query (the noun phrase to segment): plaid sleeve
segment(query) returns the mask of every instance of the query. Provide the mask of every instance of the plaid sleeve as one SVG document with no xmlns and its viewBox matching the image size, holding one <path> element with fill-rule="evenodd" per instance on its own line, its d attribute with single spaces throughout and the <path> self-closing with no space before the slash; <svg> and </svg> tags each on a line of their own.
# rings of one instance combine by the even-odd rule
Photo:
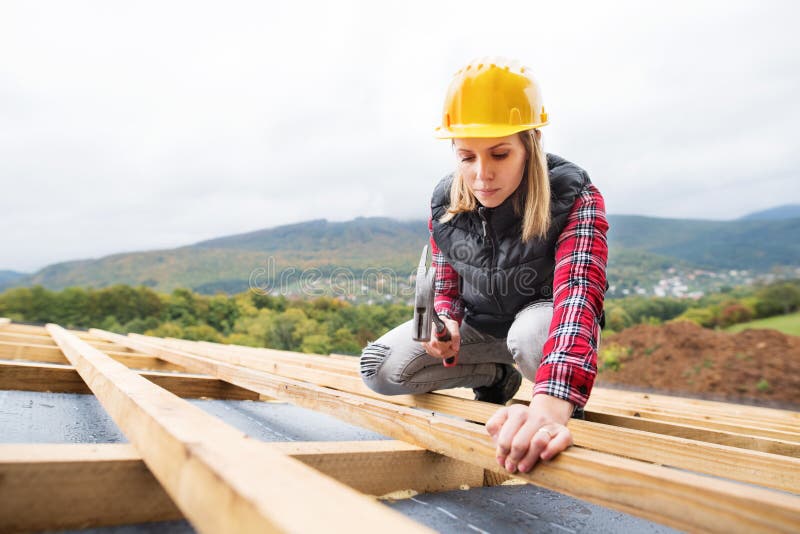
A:
<svg viewBox="0 0 800 534">
<path fill-rule="evenodd" d="M 542 360 L 537 372 L 533 394 L 542 393 L 569 401 L 577 407 L 584 407 L 588 400 L 597 372 L 597 351 L 600 329 L 598 322 L 603 310 L 606 282 L 606 269 L 608 253 L 607 240 L 608 224 L 605 213 L 604 199 L 593 184 L 588 184 L 580 193 L 574 204 L 565 227 L 559 237 L 556 245 L 553 287 L 554 311 L 548 338 L 544 344 Z"/>
<path fill-rule="evenodd" d="M 460 276 L 447 261 L 435 242 L 433 236 L 432 218 L 429 218 L 430 243 L 432 256 L 432 266 L 435 270 L 434 287 L 434 309 L 440 316 L 444 316 L 456 321 L 460 326 L 464 315 L 464 304 L 460 294 Z"/>
</svg>

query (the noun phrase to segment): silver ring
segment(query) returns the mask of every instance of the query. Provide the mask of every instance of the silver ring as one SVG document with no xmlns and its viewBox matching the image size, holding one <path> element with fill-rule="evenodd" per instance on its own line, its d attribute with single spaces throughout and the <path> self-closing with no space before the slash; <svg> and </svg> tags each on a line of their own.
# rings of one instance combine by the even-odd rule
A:
<svg viewBox="0 0 800 534">
<path fill-rule="evenodd" d="M 555 436 L 548 430 L 543 427 L 542 427 L 537 430 L 537 433 L 542 432 L 546 433 L 549 437 L 551 439 Z"/>
</svg>

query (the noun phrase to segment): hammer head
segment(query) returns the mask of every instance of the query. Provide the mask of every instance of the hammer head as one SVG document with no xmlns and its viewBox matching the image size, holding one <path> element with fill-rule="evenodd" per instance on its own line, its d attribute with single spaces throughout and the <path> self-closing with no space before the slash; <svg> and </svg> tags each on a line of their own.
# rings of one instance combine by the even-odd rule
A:
<svg viewBox="0 0 800 534">
<path fill-rule="evenodd" d="M 413 322 L 413 330 L 412 339 L 415 341 L 429 341 L 431 336 L 434 308 L 434 282 L 435 270 L 428 268 L 427 260 L 428 252 L 428 247 L 426 244 L 423 249 L 418 268 L 415 285 L 415 298 Z"/>
</svg>

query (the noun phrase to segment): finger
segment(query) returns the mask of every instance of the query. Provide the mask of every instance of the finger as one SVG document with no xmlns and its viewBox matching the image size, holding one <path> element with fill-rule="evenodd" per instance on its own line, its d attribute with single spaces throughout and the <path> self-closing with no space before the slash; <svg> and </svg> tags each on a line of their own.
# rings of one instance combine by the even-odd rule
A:
<svg viewBox="0 0 800 534">
<path fill-rule="evenodd" d="M 454 346 L 458 347 L 460 344 L 460 332 L 457 326 L 455 328 L 451 329 L 451 340 Z"/>
<path fill-rule="evenodd" d="M 539 427 L 532 437 L 530 442 L 530 446 L 524 458 L 518 463 L 517 468 L 522 472 L 526 472 L 533 468 L 539 459 L 540 455 L 552 441 L 556 439 L 557 435 L 555 435 L 551 438 L 549 434 L 539 429 L 544 427 Z M 549 426 L 545 426 L 546 429 L 553 433 Z"/>
<path fill-rule="evenodd" d="M 551 459 L 561 452 L 569 447 L 573 444 L 573 439 L 570 430 L 565 426 L 558 429 L 557 435 L 549 442 L 544 450 L 540 455 L 540 459 L 547 461 Z"/>
<path fill-rule="evenodd" d="M 431 345 L 429 342 L 420 342 L 420 343 L 425 350 L 428 355 L 436 357 L 436 351 Z"/>
<path fill-rule="evenodd" d="M 432 340 L 428 342 L 420 342 L 425 349 L 427 354 L 433 357 L 439 358 L 443 358 L 444 356 L 442 353 L 440 345 L 442 345 L 437 341 Z"/>
<path fill-rule="evenodd" d="M 450 346 L 449 348 L 449 343 L 444 343 L 440 341 L 431 341 L 430 343 L 433 348 L 433 355 L 439 358 L 443 358 L 449 356 L 451 351 Z"/>
<path fill-rule="evenodd" d="M 499 462 L 502 458 L 501 466 L 505 464 L 506 457 L 510 453 L 513 439 L 526 420 L 526 413 L 527 407 L 517 405 L 508 407 L 508 417 L 497 436 L 496 445 L 496 456 Z"/>
<path fill-rule="evenodd" d="M 492 438 L 496 446 L 496 436 L 507 419 L 508 415 L 508 409 L 504 407 L 497 410 L 486 423 L 485 427 L 488 433 Z"/>
<path fill-rule="evenodd" d="M 527 422 L 519 430 L 512 440 L 511 449 L 505 460 L 505 468 L 512 473 L 516 471 L 518 465 L 527 454 L 531 446 L 532 439 L 538 429 L 537 425 Z"/>
</svg>

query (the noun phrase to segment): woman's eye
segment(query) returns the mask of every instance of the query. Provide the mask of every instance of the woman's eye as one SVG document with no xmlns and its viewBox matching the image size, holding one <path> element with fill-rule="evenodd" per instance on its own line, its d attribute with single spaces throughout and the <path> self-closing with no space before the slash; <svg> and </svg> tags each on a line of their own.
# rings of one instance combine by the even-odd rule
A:
<svg viewBox="0 0 800 534">
<path fill-rule="evenodd" d="M 498 154 L 493 154 L 492 156 L 496 159 L 500 160 L 501 159 L 505 159 L 509 154 L 507 151 L 506 153 Z M 462 160 L 460 161 L 465 162 L 472 161 L 474 158 L 474 156 L 467 156 L 460 159 Z"/>
</svg>

